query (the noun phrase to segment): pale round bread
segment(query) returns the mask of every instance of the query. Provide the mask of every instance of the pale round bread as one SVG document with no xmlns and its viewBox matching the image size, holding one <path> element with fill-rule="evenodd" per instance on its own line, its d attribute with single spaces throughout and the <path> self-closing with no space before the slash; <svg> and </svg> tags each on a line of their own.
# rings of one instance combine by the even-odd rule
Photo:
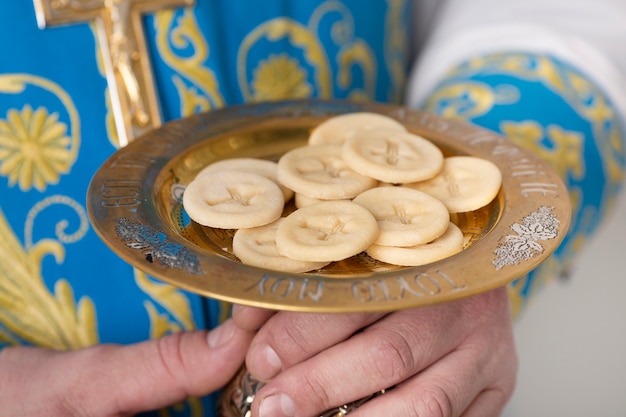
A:
<svg viewBox="0 0 626 417">
<path fill-rule="evenodd" d="M 355 112 L 332 117 L 321 123 L 314 128 L 309 137 L 308 142 L 311 145 L 326 144 L 343 144 L 347 138 L 356 132 L 378 128 L 384 128 L 392 130 L 406 131 L 405 126 L 398 121 L 390 117 L 381 114 L 369 112 Z"/>
<path fill-rule="evenodd" d="M 255 227 L 267 224 L 276 220 L 281 216 L 284 205 L 284 199 L 283 194 L 277 184 L 261 175 L 236 171 L 222 171 L 204 174 L 201 178 L 195 179 L 187 186 L 183 194 L 183 206 L 191 219 L 202 225 L 223 229 L 234 229 Z"/>
<path fill-rule="evenodd" d="M 443 163 L 443 154 L 439 148 L 430 141 L 418 135 L 408 132 L 384 129 L 375 129 L 356 133 L 348 138 L 342 148 L 342 156 L 346 164 L 355 171 L 363 175 L 371 177 L 383 182 L 398 184 L 420 181 L 434 177 L 441 170 Z"/>
<path fill-rule="evenodd" d="M 294 199 L 294 203 L 296 208 L 301 208 L 315 204 L 320 202 L 327 201 L 317 198 L 311 197 L 301 193 L 295 193 Z"/>
<path fill-rule="evenodd" d="M 201 177 L 209 173 L 223 171 L 236 171 L 252 173 L 261 175 L 277 183 L 283 193 L 285 202 L 289 200 L 293 197 L 294 193 L 291 189 L 285 187 L 278 183 L 277 174 L 278 164 L 273 161 L 255 158 L 231 158 L 217 161 L 210 164 L 204 168 L 196 175 L 196 179 Z"/>
<path fill-rule="evenodd" d="M 497 196 L 502 184 L 502 176 L 498 167 L 493 163 L 485 159 L 469 156 L 456 156 L 445 158 L 442 171 L 432 179 L 407 185 L 409 187 L 425 192 L 442 201 L 451 213 L 467 212 L 476 210 L 488 204 Z"/>
<path fill-rule="evenodd" d="M 399 246 L 404 247 L 427 243 L 443 235 L 447 228 L 450 221 L 450 215 L 445 205 L 437 199 L 423 192 L 409 188 L 384 186 L 368 190 L 356 197 L 353 202 L 362 205 L 372 213 L 378 222 L 380 232 L 375 244 L 386 246 Z"/>
<path fill-rule="evenodd" d="M 277 220 L 267 225 L 253 228 L 237 230 L 233 238 L 233 253 L 245 264 L 267 269 L 285 272 L 298 273 L 306 272 L 322 268 L 329 262 L 321 262 L 303 261 L 291 259 L 281 254 L 280 253 L 276 244 L 276 231 L 283 218 Z"/>
<path fill-rule="evenodd" d="M 279 159 L 277 176 L 280 183 L 298 193 L 324 200 L 328 200 L 352 198 L 362 192 L 377 185 L 377 181 L 370 177 L 359 174 L 347 166 L 341 156 L 341 145 L 315 145 L 296 148 L 286 153 Z"/>
<path fill-rule="evenodd" d="M 429 243 L 410 247 L 396 247 L 376 245 L 371 246 L 365 251 L 369 256 L 380 261 L 395 265 L 406 266 L 419 266 L 424 265 L 441 260 L 462 251 L 464 236 L 460 229 L 453 223 L 449 223 L 449 227 L 442 236 Z"/>
<path fill-rule="evenodd" d="M 276 243 L 280 253 L 290 258 L 306 261 L 331 262 L 346 259 L 363 251 L 374 242 L 378 234 L 378 226 L 375 218 L 366 208 L 349 201 L 327 201 L 304 207 L 293 212 L 282 221 L 278 228 L 276 236 Z"/>
<path fill-rule="evenodd" d="M 335 201 L 333 200 L 325 200 L 312 197 L 305 195 L 301 193 L 295 193 L 294 199 L 294 203 L 296 208 L 301 208 L 321 202 L 328 201 Z M 348 198 L 349 199 L 340 199 L 343 200 L 352 200 Z"/>
</svg>

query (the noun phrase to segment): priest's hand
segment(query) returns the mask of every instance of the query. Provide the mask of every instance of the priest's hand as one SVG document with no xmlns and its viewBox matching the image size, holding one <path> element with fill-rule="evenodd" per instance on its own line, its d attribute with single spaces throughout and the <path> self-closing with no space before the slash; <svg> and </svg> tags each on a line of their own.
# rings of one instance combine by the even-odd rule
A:
<svg viewBox="0 0 626 417">
<path fill-rule="evenodd" d="M 185 399 L 190 396 L 202 396 L 220 388 L 228 382 L 240 367 L 253 334 L 239 329 L 229 321 L 209 333 L 205 331 L 185 332 L 133 345 L 100 345 L 73 351 L 62 352 L 28 347 L 10 347 L 0 351 L 0 416 L 82 416 L 129 416 L 144 411 L 159 409 Z"/>
<path fill-rule="evenodd" d="M 254 417 L 276 417 L 287 416 L 308 417 L 319 416 L 326 411 L 386 389 L 386 394 L 377 396 L 358 408 L 349 416 L 424 417 L 498 417 L 514 390 L 517 362 L 508 296 L 505 287 L 479 295 L 444 304 L 385 314 L 316 314 L 277 312 L 236 306 L 234 321 L 243 328 L 251 330 L 262 325 L 247 355 L 246 363 L 253 376 L 268 383 L 257 393 L 252 409 Z"/>
</svg>

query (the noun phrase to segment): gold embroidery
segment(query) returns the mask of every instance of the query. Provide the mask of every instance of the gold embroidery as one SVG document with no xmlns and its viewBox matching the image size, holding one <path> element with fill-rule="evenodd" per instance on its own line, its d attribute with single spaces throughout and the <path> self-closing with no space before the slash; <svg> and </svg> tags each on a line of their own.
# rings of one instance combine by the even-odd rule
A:
<svg viewBox="0 0 626 417">
<path fill-rule="evenodd" d="M 592 124 L 594 134 L 593 137 L 601 154 L 609 183 L 608 188 L 616 187 L 622 180 L 625 170 L 622 160 L 623 156 L 624 137 L 623 126 L 616 119 L 613 109 L 609 107 L 602 93 L 594 87 L 593 83 L 572 70 L 561 67 L 549 57 L 537 57 L 521 54 L 495 54 L 487 57 L 482 57 L 471 61 L 468 65 L 458 68 L 452 75 L 470 75 L 477 72 L 494 73 L 498 71 L 508 73 L 524 79 L 539 80 L 565 100 L 579 115 Z M 609 200 L 614 199 L 615 195 L 608 194 Z"/>
<path fill-rule="evenodd" d="M 178 75 L 173 76 L 173 81 L 178 91 L 181 102 L 181 116 L 188 116 L 198 112 L 206 111 L 224 106 L 224 100 L 220 92 L 215 73 L 203 65 L 209 57 L 209 47 L 203 36 L 192 9 L 185 9 L 182 16 L 174 23 L 175 12 L 169 10 L 161 11 L 155 14 L 156 28 L 156 40 L 159 53 L 164 62 L 170 66 Z M 194 53 L 183 58 L 176 55 L 172 47 L 191 49 Z M 183 79 L 184 78 L 191 82 L 193 86 L 187 86 Z"/>
<path fill-rule="evenodd" d="M 554 125 L 550 125 L 544 130 L 543 126 L 534 121 L 516 122 L 506 121 L 501 123 L 500 127 L 503 133 L 519 145 L 531 150 L 545 160 L 548 161 L 561 177 L 565 178 L 569 175 L 575 178 L 582 179 L 584 176 L 584 170 L 583 161 L 580 156 L 583 151 L 584 138 L 581 133 L 572 131 L 565 131 L 562 127 Z M 551 145 L 546 146 L 542 142 L 547 139 Z"/>
<path fill-rule="evenodd" d="M 350 96 L 352 99 L 363 100 L 371 100 L 375 97 L 376 77 L 376 70 L 374 54 L 366 43 L 358 40 L 343 48 L 340 52 L 338 58 L 339 67 L 338 70 L 338 85 L 342 88 L 347 90 L 351 87 L 352 83 L 350 72 L 352 65 L 358 64 L 363 70 L 365 78 L 365 87 L 363 91 L 353 86 Z"/>
<path fill-rule="evenodd" d="M 78 113 L 69 95 L 57 85 L 45 79 L 25 74 L 0 74 L 0 92 L 18 94 L 24 91 L 27 85 L 32 85 L 43 89 L 55 95 L 64 106 L 69 116 L 71 131 L 70 137 L 66 136 L 68 126 L 58 121 L 58 113 L 49 114 L 43 107 L 33 111 L 29 105 L 25 106 L 21 112 L 14 109 L 9 111 L 6 120 L 0 120 L 0 174 L 8 176 L 10 185 L 18 184 L 21 190 L 27 191 L 34 187 L 43 192 L 49 184 L 58 184 L 61 175 L 68 173 L 76 159 L 80 142 Z"/>
<path fill-rule="evenodd" d="M 246 36 L 239 49 L 237 59 L 237 69 L 239 85 L 246 101 L 254 101 L 255 97 L 248 83 L 247 64 L 248 56 L 254 45 L 262 39 L 273 41 L 287 38 L 291 44 L 302 49 L 303 54 L 307 61 L 315 70 L 314 77 L 317 90 L 321 98 L 330 98 L 332 94 L 332 85 L 328 60 L 321 44 L 307 28 L 292 19 L 280 17 L 268 21 L 254 29 Z M 270 91 L 272 87 L 268 86 L 261 90 Z"/>
<path fill-rule="evenodd" d="M 289 98 L 303 98 L 310 97 L 312 92 L 312 87 L 307 81 L 306 71 L 298 65 L 297 60 L 291 58 L 286 54 L 272 55 L 266 60 L 262 61 L 254 73 L 252 84 L 254 101 L 258 101 L 275 100 Z"/>
<path fill-rule="evenodd" d="M 312 14 L 308 24 L 308 29 L 311 34 L 319 36 L 320 30 L 320 23 L 323 18 L 336 11 L 341 17 L 331 26 L 331 36 L 334 43 L 340 47 L 336 60 L 338 64 L 337 82 L 339 87 L 350 92 L 349 97 L 355 100 L 371 100 L 375 97 L 376 77 L 376 60 L 375 55 L 367 43 L 360 39 L 355 39 L 354 34 L 355 30 L 353 17 L 349 9 L 342 3 L 335 1 L 326 1 L 316 8 Z M 352 67 L 357 65 L 363 74 L 365 85 L 361 86 L 353 85 L 351 74 Z"/>
<path fill-rule="evenodd" d="M 487 84 L 473 81 L 467 81 L 440 88 L 428 98 L 427 107 L 433 109 L 438 107 L 442 102 L 446 105 L 438 110 L 444 117 L 456 119 L 465 120 L 477 117 L 486 114 L 492 109 L 495 104 L 513 104 L 519 100 L 519 92 L 514 86 L 505 84 L 493 88 Z"/>
<path fill-rule="evenodd" d="M 346 43 L 352 38 L 354 37 L 354 19 L 348 8 L 342 2 L 331 0 L 322 2 L 312 13 L 308 23 L 308 29 L 310 33 L 319 33 L 320 29 L 319 28 L 322 18 L 333 12 L 337 12 L 341 17 L 333 26 L 331 30 L 332 40 L 338 45 Z"/>
<path fill-rule="evenodd" d="M 181 330 L 191 330 L 196 328 L 192 315 L 189 301 L 182 291 L 177 288 L 170 285 L 156 282 L 151 280 L 141 271 L 135 270 L 135 281 L 140 289 L 163 307 L 175 318 L 176 322 L 168 321 L 164 317 L 156 315 L 156 309 L 152 306 L 146 305 L 152 324 L 152 337 L 161 337 L 167 332 L 175 332 Z"/>
<path fill-rule="evenodd" d="M 56 282 L 53 294 L 48 290 L 42 278 L 40 265 L 44 257 L 52 255 L 58 263 L 64 262 L 64 249 L 60 243 L 51 239 L 44 239 L 27 249 L 22 247 L 2 212 L 0 212 L 0 256 L 0 320 L 7 329 L 22 340 L 40 346 L 55 349 L 71 349 L 92 345 L 98 342 L 94 305 L 89 297 L 82 297 L 76 305 L 71 287 L 65 279 L 61 279 Z M 9 339 L 4 342 L 15 343 L 15 339 Z"/>
<path fill-rule="evenodd" d="M 387 4 L 388 10 L 385 21 L 385 62 L 390 75 L 391 85 L 389 93 L 390 102 L 401 103 L 404 96 L 404 90 L 406 83 L 406 63 L 409 52 L 409 46 L 407 33 L 411 31 L 403 23 L 403 15 L 406 11 L 406 0 L 387 0 Z"/>
<path fill-rule="evenodd" d="M 40 191 L 44 191 L 48 184 L 57 184 L 61 174 L 65 174 L 70 170 L 71 152 L 68 148 L 70 140 L 66 135 L 67 125 L 58 122 L 58 114 L 49 115 L 44 108 L 38 108 L 34 113 L 30 106 L 26 105 L 21 112 L 12 109 L 8 112 L 6 120 L 0 120 L 0 174 L 8 176 L 10 187 L 18 183 L 21 190 L 27 191 L 34 187 Z"/>
</svg>

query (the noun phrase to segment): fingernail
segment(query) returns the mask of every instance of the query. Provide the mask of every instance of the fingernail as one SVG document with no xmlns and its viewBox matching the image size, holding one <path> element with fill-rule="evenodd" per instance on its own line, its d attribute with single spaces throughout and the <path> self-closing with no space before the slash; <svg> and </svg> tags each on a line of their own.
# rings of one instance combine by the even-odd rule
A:
<svg viewBox="0 0 626 417">
<path fill-rule="evenodd" d="M 259 417 L 291 417 L 295 416 L 296 410 L 293 400 L 287 394 L 275 394 L 263 399 L 260 405 L 259 412 Z"/>
<path fill-rule="evenodd" d="M 207 340 L 209 347 L 214 349 L 219 347 L 227 343 L 233 336 L 235 329 L 235 327 L 230 319 L 221 325 L 216 328 L 212 330 L 208 333 Z"/>
<path fill-rule="evenodd" d="M 261 381 L 266 381 L 272 378 L 278 374 L 282 368 L 281 360 L 273 348 L 266 344 L 264 344 L 257 347 L 253 356 L 254 370 L 254 376 Z"/>
</svg>

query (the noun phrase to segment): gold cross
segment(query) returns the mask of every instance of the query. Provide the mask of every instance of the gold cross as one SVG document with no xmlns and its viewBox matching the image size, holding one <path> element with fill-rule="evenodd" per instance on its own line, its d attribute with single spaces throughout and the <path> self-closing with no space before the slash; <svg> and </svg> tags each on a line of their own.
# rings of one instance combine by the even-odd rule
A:
<svg viewBox="0 0 626 417">
<path fill-rule="evenodd" d="M 33 0 L 39 27 L 43 29 L 50 25 L 69 24 L 84 21 L 94 21 L 99 42 L 102 52 L 118 138 L 121 146 L 140 135 L 161 125 L 161 118 L 158 101 L 141 20 L 143 14 L 170 7 L 191 6 L 195 0 Z"/>
</svg>

